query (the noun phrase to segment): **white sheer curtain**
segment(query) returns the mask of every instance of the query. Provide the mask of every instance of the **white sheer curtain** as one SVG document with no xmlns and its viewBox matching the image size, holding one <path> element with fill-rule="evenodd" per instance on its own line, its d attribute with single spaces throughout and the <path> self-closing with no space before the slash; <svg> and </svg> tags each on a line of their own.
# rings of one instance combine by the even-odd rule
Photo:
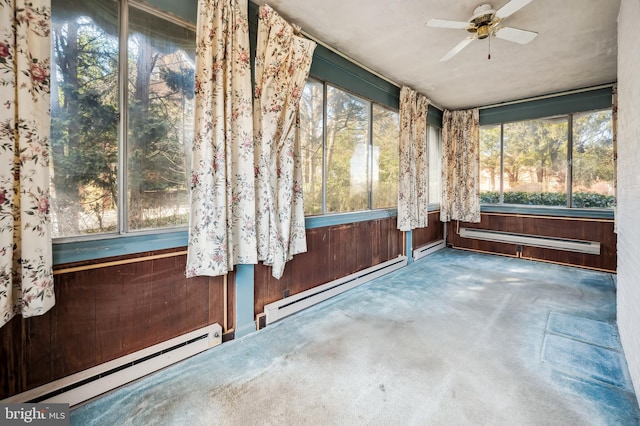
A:
<svg viewBox="0 0 640 426">
<path fill-rule="evenodd" d="M 5 0 L 0 3 L 0 97 L 2 105 L 0 109 L 0 326 L 4 325 L 16 314 L 28 317 L 44 314 L 55 304 L 52 269 L 51 226 L 49 212 L 49 187 L 50 115 L 49 110 L 50 88 L 50 21 L 51 13 L 50 0 Z"/>
<path fill-rule="evenodd" d="M 286 262 L 296 254 L 306 252 L 306 241 L 298 134 L 299 125 L 298 118 L 299 103 L 310 68 L 312 57 L 316 44 L 295 34 L 296 30 L 281 17 L 269 6 L 260 6 L 259 14 L 255 70 L 256 79 L 254 110 L 256 177 L 258 257 L 264 264 L 272 267 L 272 274 L 276 279 L 282 276 Z"/>
<path fill-rule="evenodd" d="M 402 87 L 400 97 L 400 128 L 398 210 L 397 228 L 402 231 L 409 231 L 413 229 L 426 227 L 428 223 L 429 181 L 427 133 L 427 116 L 429 101 L 426 97 L 407 87 Z"/>
<path fill-rule="evenodd" d="M 443 189 L 440 215 L 441 221 L 459 220 L 466 222 L 480 222 L 479 171 L 479 113 L 477 108 L 467 110 L 453 111 L 445 110 L 443 116 L 443 124 L 442 147 L 443 154 L 442 169 L 442 181 Z"/>
<path fill-rule="evenodd" d="M 248 0 L 199 0 L 198 13 L 195 89 L 195 135 L 193 149 L 189 241 L 186 273 L 188 277 L 199 275 L 217 276 L 227 273 L 236 264 L 257 264 L 255 221 L 255 194 L 251 72 L 247 12 Z"/>
</svg>

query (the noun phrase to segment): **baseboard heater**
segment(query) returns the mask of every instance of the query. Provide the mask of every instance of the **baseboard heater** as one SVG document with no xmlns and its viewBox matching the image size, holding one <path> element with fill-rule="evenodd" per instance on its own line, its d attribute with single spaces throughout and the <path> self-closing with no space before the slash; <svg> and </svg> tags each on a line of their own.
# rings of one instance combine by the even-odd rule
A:
<svg viewBox="0 0 640 426">
<path fill-rule="evenodd" d="M 599 255 L 600 253 L 600 242 L 550 237 L 513 233 L 501 231 L 489 230 L 470 228 L 461 228 L 459 233 L 461 237 L 482 240 L 536 247 Z"/>
<path fill-rule="evenodd" d="M 413 259 L 416 260 L 431 254 L 446 247 L 445 240 L 441 240 L 434 242 L 413 250 Z"/>
<path fill-rule="evenodd" d="M 50 403 L 66 403 L 73 406 L 109 391 L 215 346 L 219 345 L 222 341 L 222 327 L 216 323 L 208 326 L 102 364 L 57 380 L 2 400 L 3 403 L 45 402 Z"/>
<path fill-rule="evenodd" d="M 265 320 L 267 325 L 337 295 L 376 278 L 406 266 L 408 262 L 407 256 L 401 256 L 350 275 L 313 288 L 269 304 L 265 305 Z"/>
</svg>

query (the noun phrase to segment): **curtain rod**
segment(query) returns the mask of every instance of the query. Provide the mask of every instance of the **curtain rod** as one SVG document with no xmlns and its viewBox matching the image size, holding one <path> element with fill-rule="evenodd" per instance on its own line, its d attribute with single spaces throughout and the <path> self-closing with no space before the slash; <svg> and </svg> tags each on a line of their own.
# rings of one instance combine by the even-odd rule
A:
<svg viewBox="0 0 640 426">
<path fill-rule="evenodd" d="M 345 59 L 355 65 L 374 75 L 391 84 L 399 88 L 402 88 L 402 85 L 390 79 L 366 66 L 354 59 L 334 48 L 323 42 L 319 40 L 315 37 L 308 33 L 303 30 L 300 30 L 300 34 L 322 46 Z M 443 111 L 443 108 L 435 104 L 429 99 L 429 104 L 441 111 Z"/>
<path fill-rule="evenodd" d="M 585 88 L 572 90 L 550 94 L 533 97 L 517 100 L 502 102 L 478 107 L 479 110 L 489 109 L 492 108 L 511 105 L 533 101 L 537 100 L 548 99 L 560 96 L 568 95 L 606 88 L 613 87 L 615 83 L 608 83 L 606 84 L 598 85 Z"/>
</svg>

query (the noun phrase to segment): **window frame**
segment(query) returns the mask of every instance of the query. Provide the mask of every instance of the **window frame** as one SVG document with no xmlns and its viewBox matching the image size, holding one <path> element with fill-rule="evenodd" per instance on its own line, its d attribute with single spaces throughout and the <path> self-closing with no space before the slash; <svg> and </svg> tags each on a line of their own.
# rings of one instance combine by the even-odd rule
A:
<svg viewBox="0 0 640 426">
<path fill-rule="evenodd" d="M 147 239 L 149 235 L 162 234 L 170 234 L 188 229 L 188 225 L 169 226 L 158 228 L 130 229 L 128 218 L 129 199 L 128 194 L 128 166 L 129 160 L 127 154 L 129 147 L 129 125 L 128 121 L 129 109 L 128 77 L 129 69 L 129 50 L 128 46 L 130 34 L 129 9 L 133 8 L 188 30 L 196 32 L 196 24 L 178 15 L 159 9 L 153 5 L 145 3 L 139 0 L 117 0 L 118 22 L 118 65 L 117 90 L 118 94 L 117 131 L 117 142 L 118 151 L 116 179 L 117 183 L 117 222 L 115 231 L 70 236 L 54 237 L 52 240 L 55 248 L 64 244 L 73 243 L 81 246 L 95 244 L 96 241 L 113 241 L 113 239 L 128 236 L 141 236 Z"/>
<path fill-rule="evenodd" d="M 355 218 L 362 216 L 371 217 L 384 217 L 397 216 L 397 206 L 376 208 L 372 207 L 372 197 L 373 199 L 371 173 L 372 169 L 374 136 L 373 131 L 373 112 L 374 106 L 399 114 L 399 108 L 394 108 L 376 101 L 356 92 L 315 76 L 310 76 L 307 81 L 311 81 L 322 84 L 323 102 L 323 127 L 322 182 L 322 204 L 320 213 L 305 215 L 307 222 L 312 224 L 323 223 L 319 218 L 326 217 L 333 217 L 342 218 L 340 223 L 347 223 L 351 221 L 347 216 L 351 215 Z M 329 87 L 342 91 L 349 95 L 368 102 L 369 126 L 369 138 L 367 143 L 368 151 L 367 159 L 368 163 L 368 182 L 367 209 L 348 212 L 327 212 L 326 206 L 327 194 L 327 183 L 326 178 L 327 166 L 326 162 L 327 152 L 327 143 L 326 139 L 327 129 L 327 106 L 328 100 L 327 95 Z M 429 148 L 431 129 L 437 134 L 437 142 L 440 147 L 440 154 L 439 158 L 440 164 L 442 159 L 442 126 L 433 125 L 436 120 L 430 116 L 427 122 L 427 144 Z M 440 202 L 428 204 L 429 211 L 437 211 L 440 207 Z M 335 224 L 334 219 L 327 219 L 326 223 Z M 375 212 L 372 216 L 366 213 Z"/>
<path fill-rule="evenodd" d="M 124 233 L 120 231 L 109 233 L 57 238 L 53 239 L 53 256 L 54 266 L 146 252 L 175 249 L 188 246 L 188 229 L 186 225 L 185 226 L 138 230 Z M 337 88 L 393 111 L 399 111 L 400 87 L 356 63 L 324 45 L 318 44 L 314 54 L 310 73 L 310 77 L 330 84 Z M 194 29 L 197 5 L 196 1 L 174 4 L 168 0 L 151 0 L 147 3 L 136 0 L 119 1 L 118 11 L 126 13 L 127 5 Z M 383 208 L 354 212 L 308 216 L 305 221 L 307 229 L 388 218 L 397 216 L 397 208 Z M 258 5 L 249 2 L 249 24 L 253 55 L 257 26 Z M 441 132 L 443 111 L 430 104 L 426 124 L 436 127 Z M 119 32 L 120 44 L 127 38 L 121 24 Z M 440 204 L 429 204 L 429 211 L 438 211 Z M 120 104 L 119 114 L 126 112 L 125 104 Z M 127 131 L 123 126 L 119 125 L 118 132 Z M 120 168 L 119 173 L 125 170 Z"/>
<path fill-rule="evenodd" d="M 372 186 L 373 152 L 374 140 L 373 129 L 374 125 L 373 120 L 373 113 L 374 105 L 385 110 L 399 114 L 399 109 L 377 102 L 353 91 L 339 86 L 326 80 L 323 80 L 316 77 L 310 76 L 307 81 L 322 85 L 323 100 L 322 98 L 323 120 L 322 125 L 323 129 L 322 142 L 322 188 L 320 213 L 314 214 L 305 214 L 306 218 L 325 216 L 357 214 L 373 211 L 384 210 L 391 212 L 397 212 L 397 206 L 392 207 L 372 208 L 373 199 Z M 358 210 L 342 212 L 327 212 L 327 175 L 328 171 L 327 156 L 328 97 L 329 88 L 341 91 L 350 96 L 352 96 L 367 103 L 366 107 L 367 111 L 367 128 L 368 139 L 366 144 L 367 148 L 367 181 L 366 185 L 367 191 L 367 208 Z"/>
<path fill-rule="evenodd" d="M 611 110 L 612 106 L 608 106 L 590 109 L 585 108 L 570 112 L 565 112 L 560 115 L 566 117 L 567 129 L 567 136 L 566 169 L 567 174 L 565 188 L 567 198 L 566 205 L 562 206 L 514 204 L 504 202 L 504 156 L 505 152 L 504 137 L 504 128 L 505 124 L 535 120 L 554 118 L 558 115 L 546 116 L 538 116 L 500 122 L 481 123 L 480 127 L 499 126 L 500 144 L 500 162 L 499 203 L 481 203 L 481 212 L 502 213 L 529 214 L 548 216 L 594 218 L 614 218 L 615 206 L 610 208 L 602 207 L 573 207 L 573 175 L 574 115 L 589 113 L 594 113 Z"/>
</svg>

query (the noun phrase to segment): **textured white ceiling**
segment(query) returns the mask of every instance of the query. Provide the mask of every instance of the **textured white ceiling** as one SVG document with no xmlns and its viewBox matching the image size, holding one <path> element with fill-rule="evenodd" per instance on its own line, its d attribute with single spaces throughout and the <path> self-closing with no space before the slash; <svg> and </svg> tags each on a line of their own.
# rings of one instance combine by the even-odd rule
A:
<svg viewBox="0 0 640 426">
<path fill-rule="evenodd" d="M 537 38 L 527 46 L 491 38 L 491 60 L 487 60 L 488 40 L 476 40 L 448 62 L 439 62 L 439 58 L 467 36 L 466 30 L 427 28 L 424 23 L 432 18 L 466 21 L 482 0 L 374 0 L 366 1 L 344 0 L 256 0 L 256 4 L 269 4 L 284 17 L 315 38 L 400 85 L 406 85 L 426 95 L 438 106 L 454 109 L 485 105 L 612 82 L 616 81 L 616 27 L 620 0 L 535 0 L 505 20 L 502 25 L 538 32 Z M 494 0 L 493 9 L 501 8 L 508 0 Z"/>
</svg>

